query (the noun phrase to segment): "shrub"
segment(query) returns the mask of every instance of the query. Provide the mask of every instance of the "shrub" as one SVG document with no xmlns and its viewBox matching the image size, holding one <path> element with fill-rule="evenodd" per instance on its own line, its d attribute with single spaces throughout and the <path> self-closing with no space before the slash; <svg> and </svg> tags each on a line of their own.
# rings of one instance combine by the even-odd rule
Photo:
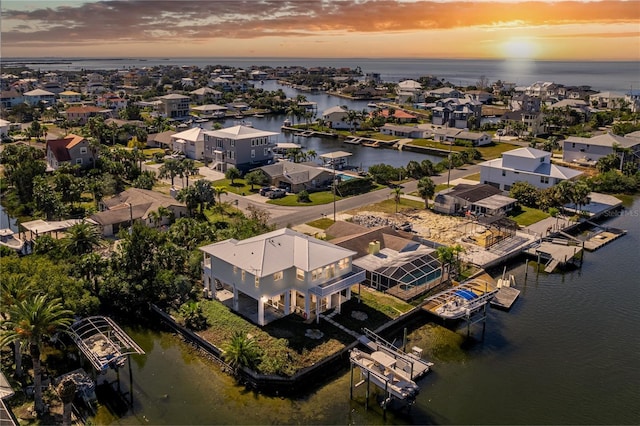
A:
<svg viewBox="0 0 640 426">
<path fill-rule="evenodd" d="M 309 196 L 309 193 L 305 190 L 301 191 L 297 194 L 297 201 L 300 203 L 307 203 L 311 202 L 311 200 Z"/>
</svg>

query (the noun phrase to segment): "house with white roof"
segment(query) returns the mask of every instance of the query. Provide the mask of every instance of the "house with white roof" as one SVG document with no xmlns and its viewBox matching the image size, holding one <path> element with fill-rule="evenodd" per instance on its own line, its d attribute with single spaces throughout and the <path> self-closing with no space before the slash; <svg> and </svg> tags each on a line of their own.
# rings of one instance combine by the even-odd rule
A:
<svg viewBox="0 0 640 426">
<path fill-rule="evenodd" d="M 259 325 L 263 326 L 277 318 L 295 313 L 306 319 L 315 318 L 319 322 L 319 314 L 333 308 L 340 311 L 341 304 L 351 298 L 351 287 L 365 280 L 365 271 L 353 267 L 352 260 L 355 252 L 286 228 L 277 230 L 244 240 L 231 239 L 201 247 L 204 254 L 203 267 L 203 281 L 205 293 L 216 295 L 216 289 L 225 289 L 233 293 L 232 310 L 240 311 L 241 298 L 257 306 L 257 312 L 252 319 Z"/>
<path fill-rule="evenodd" d="M 202 87 L 189 92 L 193 99 L 199 104 L 203 104 L 206 102 L 219 100 L 222 96 L 222 92 L 212 89 L 208 87 Z"/>
<path fill-rule="evenodd" d="M 341 106 L 335 106 L 322 111 L 322 119 L 327 127 L 335 129 L 350 129 L 352 125 L 351 123 L 347 123 L 346 118 L 348 114 L 347 109 Z"/>
<path fill-rule="evenodd" d="M 199 127 L 195 127 L 190 129 L 171 135 L 171 145 L 174 152 L 178 152 L 184 154 L 187 158 L 195 160 L 200 160 L 204 159 L 204 138 L 205 130 Z"/>
<path fill-rule="evenodd" d="M 582 172 L 566 167 L 557 166 L 551 163 L 551 152 L 526 147 L 504 152 L 502 158 L 486 161 L 480 164 L 480 183 L 489 184 L 504 191 L 509 191 L 514 183 L 520 181 L 527 182 L 539 188 L 544 189 L 554 185 L 563 180 L 573 179 L 580 176 Z"/>
<path fill-rule="evenodd" d="M 56 94 L 52 92 L 41 89 L 36 89 L 23 93 L 23 95 L 25 102 L 32 106 L 37 105 L 40 101 L 48 104 L 55 104 L 56 100 Z"/>
<path fill-rule="evenodd" d="M 631 154 L 640 158 L 640 139 L 626 136 L 620 136 L 609 133 L 599 135 L 589 138 L 571 136 L 563 141 L 563 161 L 586 165 L 594 166 L 599 159 L 613 153 L 617 153 L 623 155 L 616 150 L 616 148 L 630 149 Z"/>
<path fill-rule="evenodd" d="M 273 149 L 276 145 L 272 138 L 280 133 L 266 131 L 243 125 L 238 125 L 227 128 L 204 132 L 204 155 L 205 161 L 213 161 L 210 168 L 224 173 L 230 167 L 235 167 L 244 172 L 254 168 L 270 164 L 274 161 Z"/>
</svg>

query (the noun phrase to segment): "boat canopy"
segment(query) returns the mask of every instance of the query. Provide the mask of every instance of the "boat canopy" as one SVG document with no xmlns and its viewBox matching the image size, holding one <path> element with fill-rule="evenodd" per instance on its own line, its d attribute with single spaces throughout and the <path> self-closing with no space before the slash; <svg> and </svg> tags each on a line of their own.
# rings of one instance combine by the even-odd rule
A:
<svg viewBox="0 0 640 426">
<path fill-rule="evenodd" d="M 469 290 L 464 289 L 460 289 L 460 290 L 455 291 L 455 294 L 465 299 L 466 300 L 472 300 L 477 298 L 476 294 Z"/>
</svg>

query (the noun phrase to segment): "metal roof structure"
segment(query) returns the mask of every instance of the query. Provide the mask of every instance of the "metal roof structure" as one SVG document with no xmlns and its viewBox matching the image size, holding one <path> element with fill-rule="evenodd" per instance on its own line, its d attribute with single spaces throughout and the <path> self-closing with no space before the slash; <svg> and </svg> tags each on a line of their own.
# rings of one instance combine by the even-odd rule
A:
<svg viewBox="0 0 640 426">
<path fill-rule="evenodd" d="M 145 353 L 114 321 L 107 317 L 99 316 L 92 316 L 76 321 L 70 328 L 70 333 L 72 338 L 81 351 L 89 360 L 96 370 L 103 371 L 110 367 L 116 369 L 120 367 L 124 364 L 126 356 L 132 354 L 143 354 Z"/>
</svg>

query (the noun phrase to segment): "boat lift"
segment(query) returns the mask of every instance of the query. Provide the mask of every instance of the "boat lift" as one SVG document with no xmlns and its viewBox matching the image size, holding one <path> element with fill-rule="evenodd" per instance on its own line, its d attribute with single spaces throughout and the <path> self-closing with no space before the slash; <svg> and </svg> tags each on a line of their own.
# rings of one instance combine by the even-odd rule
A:
<svg viewBox="0 0 640 426">
<path fill-rule="evenodd" d="M 433 363 L 426 361 L 421 358 L 422 349 L 414 346 L 411 353 L 406 353 L 367 328 L 363 328 L 363 334 L 358 340 L 374 352 L 379 351 L 384 353 L 391 357 L 396 361 L 395 365 L 398 373 L 403 375 L 409 380 L 415 380 L 421 377 L 427 373 L 433 365 Z"/>
</svg>

